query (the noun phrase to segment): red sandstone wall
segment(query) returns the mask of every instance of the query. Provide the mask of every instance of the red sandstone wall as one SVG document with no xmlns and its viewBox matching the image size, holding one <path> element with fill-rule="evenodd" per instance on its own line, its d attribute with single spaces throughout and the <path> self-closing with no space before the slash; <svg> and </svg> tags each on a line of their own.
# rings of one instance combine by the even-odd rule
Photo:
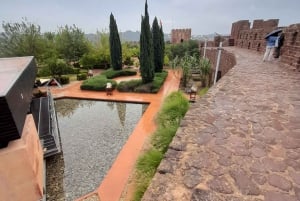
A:
<svg viewBox="0 0 300 201">
<path fill-rule="evenodd" d="M 266 34 L 278 28 L 278 24 L 279 20 L 277 19 L 266 20 L 268 21 L 260 20 L 253 20 L 253 26 L 250 30 L 246 23 L 249 22 L 244 20 L 236 22 L 232 24 L 231 37 L 234 41 L 234 45 L 238 47 L 244 48 L 256 51 L 260 53 L 264 53 L 266 44 L 266 42 L 264 38 Z M 281 52 L 281 60 L 282 64 L 290 66 L 295 69 L 300 70 L 300 38 L 299 34 L 300 30 L 300 24 L 295 24 L 288 27 L 283 27 L 283 32 L 285 35 L 285 40 Z"/>
<path fill-rule="evenodd" d="M 284 41 L 283 46 L 281 52 L 281 62 L 285 65 L 291 66 L 292 68 L 298 70 L 296 71 L 300 71 L 300 27 L 300 23 L 298 24 L 291 25 L 283 30 L 284 36 Z"/>
<path fill-rule="evenodd" d="M 236 60 L 234 54 L 230 53 L 225 50 L 222 50 L 221 55 L 219 70 L 220 72 L 221 70 L 221 77 L 225 75 L 230 69 L 236 65 Z M 206 51 L 206 58 L 208 58 L 209 59 L 211 63 L 211 67 L 213 70 L 214 71 L 216 66 L 217 59 L 217 55 L 218 51 L 217 48 L 207 48 Z M 211 80 L 209 81 L 212 81 L 214 77 L 214 73 L 211 76 Z M 201 51 L 201 54 L 203 54 L 203 48 Z"/>
</svg>

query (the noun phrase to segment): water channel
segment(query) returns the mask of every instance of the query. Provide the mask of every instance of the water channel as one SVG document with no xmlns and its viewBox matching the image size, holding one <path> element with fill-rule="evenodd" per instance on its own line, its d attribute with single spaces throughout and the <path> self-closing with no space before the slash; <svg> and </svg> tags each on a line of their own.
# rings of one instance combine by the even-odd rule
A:
<svg viewBox="0 0 300 201">
<path fill-rule="evenodd" d="M 63 152 L 57 156 L 47 159 L 47 200 L 73 200 L 94 190 L 98 187 L 113 163 L 119 152 L 132 132 L 148 105 L 143 104 L 116 102 L 110 102 L 74 99 L 61 99 L 55 101 L 55 104 L 60 132 L 61 142 Z"/>
</svg>

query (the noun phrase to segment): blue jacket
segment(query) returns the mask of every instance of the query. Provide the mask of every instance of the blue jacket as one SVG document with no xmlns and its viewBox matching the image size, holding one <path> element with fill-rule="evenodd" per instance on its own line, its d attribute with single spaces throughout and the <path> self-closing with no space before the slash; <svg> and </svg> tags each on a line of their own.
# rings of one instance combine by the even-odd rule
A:
<svg viewBox="0 0 300 201">
<path fill-rule="evenodd" d="M 277 39 L 277 36 L 269 36 L 267 39 L 267 46 L 270 47 L 275 47 L 275 43 Z"/>
</svg>

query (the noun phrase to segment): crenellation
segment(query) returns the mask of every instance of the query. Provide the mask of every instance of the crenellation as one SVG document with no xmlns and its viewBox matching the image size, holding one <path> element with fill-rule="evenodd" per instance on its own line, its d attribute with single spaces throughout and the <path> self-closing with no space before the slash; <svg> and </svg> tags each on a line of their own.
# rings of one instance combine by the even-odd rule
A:
<svg viewBox="0 0 300 201">
<path fill-rule="evenodd" d="M 253 50 L 263 54 L 265 50 L 266 45 L 265 36 L 272 31 L 278 29 L 283 29 L 282 33 L 284 34 L 284 40 L 283 45 L 281 49 L 281 57 L 280 62 L 285 65 L 291 66 L 299 71 L 300 71 L 300 32 L 300 24 L 294 24 L 287 27 L 278 27 L 279 19 L 270 19 L 265 21 L 261 19 L 253 20 L 253 25 L 250 29 L 250 24 L 248 20 L 243 20 L 232 23 L 231 35 L 231 39 L 234 45 L 238 47 Z"/>
</svg>

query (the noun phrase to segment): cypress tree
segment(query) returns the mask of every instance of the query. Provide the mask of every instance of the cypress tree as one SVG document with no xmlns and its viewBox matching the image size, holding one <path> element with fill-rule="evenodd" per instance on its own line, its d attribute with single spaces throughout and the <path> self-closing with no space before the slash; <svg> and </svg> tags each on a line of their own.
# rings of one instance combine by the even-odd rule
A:
<svg viewBox="0 0 300 201">
<path fill-rule="evenodd" d="M 161 37 L 160 28 L 158 24 L 157 18 L 155 17 L 152 25 L 152 29 L 153 43 L 153 48 L 154 60 L 153 58 L 155 68 L 155 72 L 161 72 L 163 68 L 162 58 L 162 50 Z"/>
<path fill-rule="evenodd" d="M 109 40 L 110 44 L 110 48 L 111 64 L 114 70 L 121 70 L 122 68 L 122 49 L 120 40 L 117 26 L 116 21 L 112 13 L 111 12 L 110 19 L 110 23 L 109 27 L 110 31 Z"/>
<path fill-rule="evenodd" d="M 152 36 L 150 28 L 149 19 L 148 9 L 147 0 L 146 0 L 145 7 L 145 14 L 144 18 L 142 15 L 141 27 L 140 44 L 140 70 L 142 78 L 143 83 L 147 83 L 153 81 L 154 77 L 153 53 L 153 51 Z"/>
<path fill-rule="evenodd" d="M 162 24 L 160 26 L 160 37 L 161 49 L 161 53 L 160 51 L 161 55 L 160 57 L 161 59 L 162 68 L 163 70 L 164 60 L 165 45 L 164 37 L 164 34 Z"/>
</svg>

